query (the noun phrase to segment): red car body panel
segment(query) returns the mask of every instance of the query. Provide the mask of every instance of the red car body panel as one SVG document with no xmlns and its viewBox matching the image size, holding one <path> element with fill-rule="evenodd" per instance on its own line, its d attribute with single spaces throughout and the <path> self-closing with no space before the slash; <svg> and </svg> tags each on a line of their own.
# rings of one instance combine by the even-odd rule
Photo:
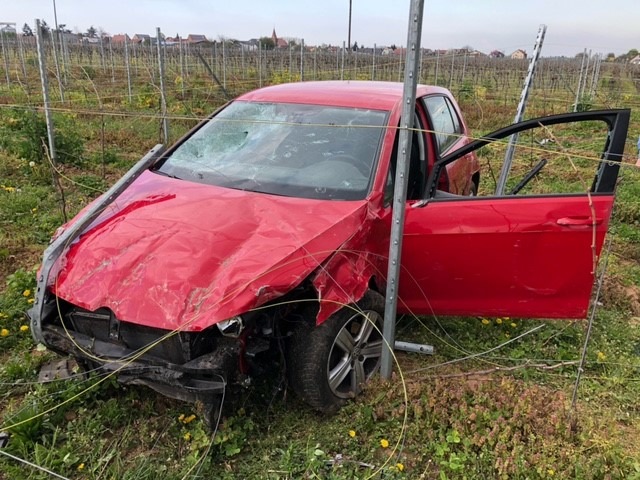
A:
<svg viewBox="0 0 640 480">
<path fill-rule="evenodd" d="M 407 208 L 402 258 L 403 262 L 399 296 L 402 311 L 420 314 L 445 314 L 561 318 L 582 318 L 586 316 L 594 275 L 595 261 L 601 250 L 613 204 L 613 195 L 595 195 L 591 197 L 596 225 L 592 222 L 592 210 L 587 195 L 572 196 L 512 198 L 467 199 L 462 209 L 459 201 L 435 201 L 422 208 Z"/>
<path fill-rule="evenodd" d="M 291 290 L 310 274 L 367 223 L 367 203 L 363 201 L 324 201 L 273 196 L 182 181 L 146 172 L 94 224 L 70 249 L 53 287 L 56 295 L 90 311 L 106 306 L 121 320 L 168 330 L 197 331 L 256 307 Z M 329 288 L 333 283 L 325 279 L 317 284 Z M 341 288 L 350 289 L 348 281 Z"/>
</svg>

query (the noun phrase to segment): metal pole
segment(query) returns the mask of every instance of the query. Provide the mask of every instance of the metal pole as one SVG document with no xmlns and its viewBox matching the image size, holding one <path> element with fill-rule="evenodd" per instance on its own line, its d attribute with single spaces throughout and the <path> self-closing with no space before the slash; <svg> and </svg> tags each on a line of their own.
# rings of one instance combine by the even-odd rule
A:
<svg viewBox="0 0 640 480">
<path fill-rule="evenodd" d="M 36 18 L 35 22 L 36 34 L 36 43 L 41 81 L 42 86 L 44 110 L 46 123 L 49 148 L 49 153 L 51 160 L 54 165 L 57 163 L 57 157 L 55 147 L 55 140 L 52 117 L 49 107 L 49 98 L 48 81 L 46 69 L 45 57 L 42 38 L 42 34 L 40 20 Z"/>
<path fill-rule="evenodd" d="M 127 78 L 128 96 L 129 103 L 131 104 L 132 100 L 131 74 L 130 67 L 130 62 L 127 36 L 125 33 L 124 40 L 124 47 L 125 61 Z"/>
<path fill-rule="evenodd" d="M 300 63 L 300 82 L 304 81 L 304 39 L 301 39 L 301 44 Z"/>
<path fill-rule="evenodd" d="M 344 80 L 344 73 L 345 55 L 345 42 L 343 41 L 342 51 L 341 60 L 341 80 Z"/>
<path fill-rule="evenodd" d="M 435 72 L 434 85 L 437 85 L 438 83 L 439 64 L 439 58 L 440 56 L 439 49 L 436 53 L 436 61 Z"/>
<path fill-rule="evenodd" d="M 348 28 L 348 45 L 349 51 L 351 48 L 351 35 L 352 15 L 352 0 L 349 0 L 349 9 Z"/>
<path fill-rule="evenodd" d="M 99 39 L 99 44 L 101 60 L 101 64 L 103 72 L 103 74 L 106 73 L 106 62 L 104 49 L 103 40 L 102 36 L 100 34 Z"/>
<path fill-rule="evenodd" d="M 376 58 L 376 44 L 374 43 L 373 51 L 372 66 L 372 81 L 375 80 L 375 76 Z"/>
<path fill-rule="evenodd" d="M 262 49 L 262 45 L 260 41 L 258 44 L 258 55 L 257 62 L 258 60 L 259 80 L 259 87 L 262 87 L 262 57 L 261 53 Z"/>
<path fill-rule="evenodd" d="M 573 111 L 576 112 L 578 108 L 578 104 L 580 100 L 580 92 L 582 87 L 583 75 L 583 71 L 586 58 L 587 49 L 585 48 L 583 52 L 582 60 L 580 68 L 579 82 L 576 91 L 574 107 Z"/>
<path fill-rule="evenodd" d="M 110 38 L 109 43 L 109 51 L 110 55 L 111 71 L 112 83 L 115 83 L 115 69 L 114 60 L 113 49 L 113 45 Z"/>
<path fill-rule="evenodd" d="M 60 78 L 60 71 L 57 52 L 56 49 L 56 42 L 54 41 L 54 37 L 52 34 L 52 39 L 54 55 L 54 60 L 56 67 L 56 72 L 58 80 L 60 87 L 61 101 L 64 102 L 64 95 L 62 89 L 62 81 Z M 57 18 L 57 11 L 56 4 L 55 0 L 53 0 L 54 21 L 55 29 L 55 36 L 59 45 L 61 49 L 60 51 L 63 55 L 62 43 L 59 30 Z M 66 85 L 66 70 L 65 72 L 64 84 Z"/>
<path fill-rule="evenodd" d="M 582 88 L 580 94 L 581 101 L 584 97 L 584 93 L 588 79 L 588 72 L 590 64 L 591 56 L 591 50 L 590 48 L 586 61 L 586 65 L 585 69 L 584 80 L 582 84 Z"/>
<path fill-rule="evenodd" d="M 28 87 L 28 82 L 24 52 L 23 48 L 22 37 L 23 36 L 19 35 L 17 37 L 19 52 L 19 53 L 22 69 L 24 80 L 25 85 Z"/>
<path fill-rule="evenodd" d="M 161 30 L 158 26 L 156 30 L 158 62 L 159 64 L 159 71 L 161 95 L 161 106 L 163 118 L 162 124 L 163 128 L 163 136 L 164 144 L 168 144 L 169 134 L 169 128 L 167 114 L 167 106 L 164 79 L 165 72 L 164 71 L 164 58 L 162 50 Z"/>
<path fill-rule="evenodd" d="M 399 153 L 396 169 L 389 257 L 383 337 L 384 338 L 381 361 L 381 376 L 386 379 L 390 379 L 392 368 L 392 350 L 395 344 L 395 330 L 403 230 L 406 205 L 407 181 L 411 147 L 411 129 L 413 125 L 417 85 L 418 53 L 420 49 L 424 0 L 411 0 L 408 31 L 403 94 L 403 107 L 399 137 Z"/>
<path fill-rule="evenodd" d="M 226 42 L 223 38 L 222 45 L 222 60 L 223 80 L 223 87 L 226 91 Z"/>
<path fill-rule="evenodd" d="M 533 54 L 530 62 L 528 71 L 514 120 L 514 124 L 520 122 L 523 118 L 526 104 L 533 81 L 536 67 L 542 47 L 547 27 L 543 24 L 539 29 Z M 501 172 L 496 187 L 496 195 L 501 196 L 504 190 L 511 166 L 516 143 L 519 135 L 513 134 L 510 138 Z"/>
<path fill-rule="evenodd" d="M 180 73 L 182 81 L 181 80 L 182 88 L 182 96 L 184 101 L 185 92 L 184 87 L 184 86 L 186 78 L 185 76 L 184 63 L 185 59 L 184 59 L 182 38 L 180 36 L 179 38 L 179 49 Z"/>
<path fill-rule="evenodd" d="M 454 72 L 455 56 L 455 51 L 452 50 L 452 58 L 450 74 L 449 87 L 448 87 L 450 91 L 452 89 L 453 77 Z"/>
<path fill-rule="evenodd" d="M 57 48 L 55 38 L 56 35 L 50 33 L 53 50 L 55 69 L 56 67 L 56 75 L 58 83 L 60 96 L 60 100 L 63 102 L 65 101 L 64 96 L 63 84 L 62 82 L 59 64 Z M 57 28 L 56 31 L 57 33 Z"/>
</svg>

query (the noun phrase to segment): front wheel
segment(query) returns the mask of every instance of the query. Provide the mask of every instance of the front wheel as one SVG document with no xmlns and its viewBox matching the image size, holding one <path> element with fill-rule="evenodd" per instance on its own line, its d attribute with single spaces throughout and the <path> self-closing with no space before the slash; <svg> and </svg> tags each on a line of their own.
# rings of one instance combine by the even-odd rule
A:
<svg viewBox="0 0 640 480">
<path fill-rule="evenodd" d="M 290 384 L 302 399 L 315 409 L 322 411 L 333 411 L 340 407 L 347 399 L 352 398 L 361 392 L 363 386 L 379 369 L 383 342 L 382 329 L 384 306 L 384 297 L 373 291 L 368 291 L 358 303 L 344 307 L 319 326 L 305 325 L 298 328 L 292 336 L 288 350 L 288 368 Z"/>
</svg>

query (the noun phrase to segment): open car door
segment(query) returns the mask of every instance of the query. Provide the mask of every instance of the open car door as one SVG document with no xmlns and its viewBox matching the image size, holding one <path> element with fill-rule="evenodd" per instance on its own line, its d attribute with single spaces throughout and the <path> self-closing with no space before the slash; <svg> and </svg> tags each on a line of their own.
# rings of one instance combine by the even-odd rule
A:
<svg viewBox="0 0 640 480">
<path fill-rule="evenodd" d="M 530 120 L 507 127 L 479 139 L 437 161 L 429 176 L 424 200 L 407 205 L 402 258 L 403 267 L 400 281 L 399 310 L 422 314 L 469 315 L 559 318 L 581 318 L 586 316 L 596 268 L 614 203 L 614 193 L 630 117 L 630 110 L 608 110 L 558 115 Z M 483 171 L 478 197 L 452 195 L 436 190 L 446 165 L 475 150 L 481 163 L 488 171 Z M 502 151 L 512 134 L 516 142 L 514 160 L 504 194 L 496 195 L 494 185 L 505 157 Z M 598 131 L 603 135 L 598 146 L 595 135 Z"/>
</svg>

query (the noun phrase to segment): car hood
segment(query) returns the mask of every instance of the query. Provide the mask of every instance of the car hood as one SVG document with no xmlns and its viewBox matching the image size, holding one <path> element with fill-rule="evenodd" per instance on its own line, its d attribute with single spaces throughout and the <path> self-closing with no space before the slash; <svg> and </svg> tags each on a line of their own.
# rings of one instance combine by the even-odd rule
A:
<svg viewBox="0 0 640 480">
<path fill-rule="evenodd" d="M 75 305 L 92 311 L 104 307 L 109 308 L 118 319 L 142 325 L 172 330 L 198 331 L 283 295 L 299 284 L 361 228 L 366 218 L 367 201 L 331 201 L 281 197 L 193 183 L 146 172 L 118 198 L 70 248 L 57 267 L 58 273 L 51 287 L 57 296 Z"/>
</svg>

